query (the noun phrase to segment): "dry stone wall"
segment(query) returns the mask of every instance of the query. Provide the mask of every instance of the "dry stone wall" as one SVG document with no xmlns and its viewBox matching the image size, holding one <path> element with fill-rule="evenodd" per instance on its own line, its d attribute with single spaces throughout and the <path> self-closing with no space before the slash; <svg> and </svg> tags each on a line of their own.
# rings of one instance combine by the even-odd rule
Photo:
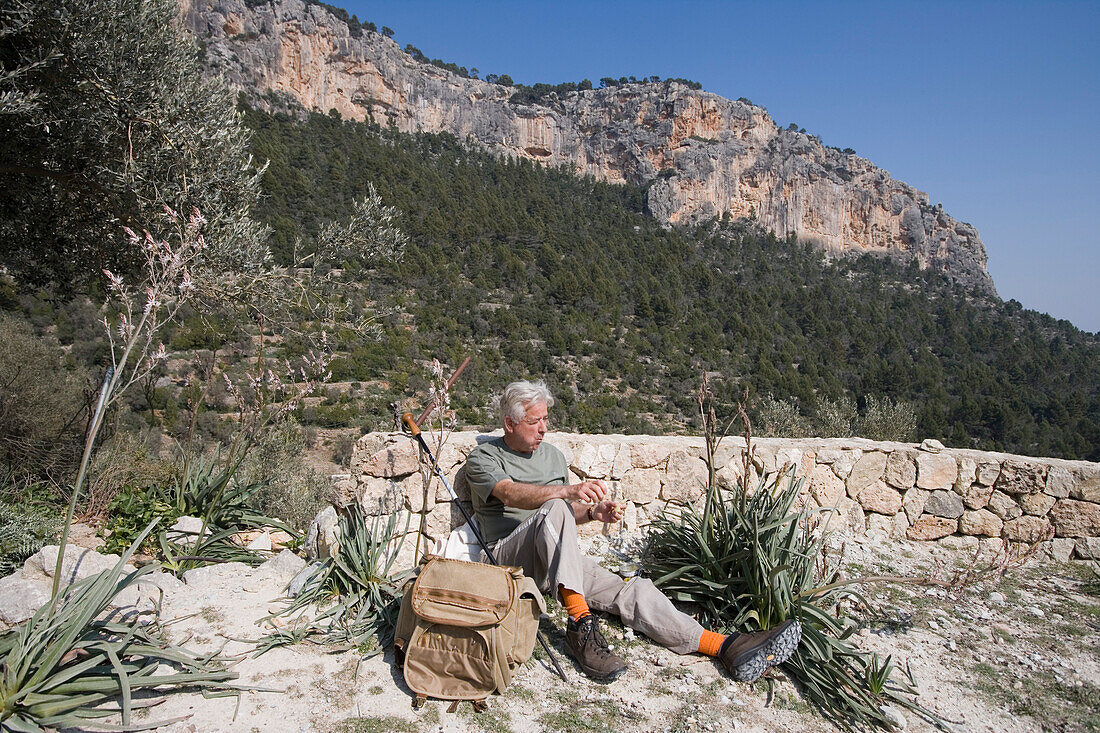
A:
<svg viewBox="0 0 1100 733">
<path fill-rule="evenodd" d="M 870 534 L 927 541 L 960 535 L 978 538 L 1001 538 L 1017 543 L 1040 543 L 1054 559 L 1100 558 L 1100 464 L 948 448 L 930 440 L 919 445 L 852 439 L 756 439 L 749 469 L 751 484 L 790 467 L 803 482 L 802 504 L 836 508 L 831 527 L 859 536 Z M 584 435 L 556 433 L 546 439 L 565 453 L 573 479 L 600 478 L 627 506 L 622 531 L 637 534 L 665 507 L 702 502 L 707 473 L 703 440 L 697 437 L 661 436 Z M 338 478 L 338 494 L 358 502 L 371 516 L 398 510 L 407 514 L 410 535 L 422 527 L 430 540 L 443 537 L 463 521 L 438 478 L 426 485 L 415 444 L 405 435 L 373 433 L 362 437 L 355 448 L 351 473 Z M 436 452 L 441 468 L 463 502 L 470 500 L 464 474 L 464 461 L 475 445 L 496 435 L 467 431 L 451 434 Z M 745 444 L 742 438 L 728 438 L 721 443 L 716 458 L 717 480 L 732 487 L 743 477 Z M 314 525 L 307 543 L 312 554 L 324 556 L 335 535 L 323 522 Z M 581 534 L 605 531 L 601 524 L 582 525 Z M 328 510 L 329 526 L 335 521 L 335 512 Z"/>
</svg>

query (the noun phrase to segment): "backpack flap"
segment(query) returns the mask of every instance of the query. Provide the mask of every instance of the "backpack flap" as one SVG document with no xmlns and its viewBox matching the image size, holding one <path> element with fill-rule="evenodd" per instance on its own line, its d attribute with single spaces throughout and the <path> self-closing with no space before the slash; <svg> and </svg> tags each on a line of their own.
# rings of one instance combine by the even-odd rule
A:
<svg viewBox="0 0 1100 733">
<path fill-rule="evenodd" d="M 500 623 L 510 611 L 516 595 L 516 583 L 509 568 L 437 557 L 431 559 L 423 566 L 411 592 L 411 605 L 416 615 L 432 623 L 463 627 L 491 626 Z"/>
</svg>

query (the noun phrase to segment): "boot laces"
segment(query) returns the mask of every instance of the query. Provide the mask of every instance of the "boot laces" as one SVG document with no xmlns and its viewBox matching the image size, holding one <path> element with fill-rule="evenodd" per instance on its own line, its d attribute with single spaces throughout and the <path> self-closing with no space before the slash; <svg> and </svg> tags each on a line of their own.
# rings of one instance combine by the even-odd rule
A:
<svg viewBox="0 0 1100 733">
<path fill-rule="evenodd" d="M 594 617 L 592 617 L 589 623 L 585 624 L 586 628 L 584 632 L 584 646 L 591 644 L 601 656 L 610 656 L 610 651 L 608 643 L 599 630 L 598 625 Z"/>
</svg>

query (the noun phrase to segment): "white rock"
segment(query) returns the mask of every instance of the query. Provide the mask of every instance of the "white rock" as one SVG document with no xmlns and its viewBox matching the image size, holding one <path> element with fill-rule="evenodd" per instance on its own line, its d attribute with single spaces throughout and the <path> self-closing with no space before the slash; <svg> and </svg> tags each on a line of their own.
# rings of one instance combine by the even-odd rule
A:
<svg viewBox="0 0 1100 733">
<path fill-rule="evenodd" d="M 907 727 L 907 720 L 904 715 L 900 711 L 893 707 L 888 705 L 882 705 L 879 709 L 888 724 L 893 730 L 904 731 Z"/>
<path fill-rule="evenodd" d="M 19 624 L 28 619 L 50 599 L 50 587 L 48 583 L 22 578 L 17 573 L 0 579 L 0 627 L 6 625 L 10 627 Z"/>
<path fill-rule="evenodd" d="M 293 552 L 289 550 L 283 550 L 278 555 L 259 566 L 258 572 L 271 575 L 281 580 L 288 581 L 296 576 L 307 565 L 306 561 L 299 557 Z"/>
<path fill-rule="evenodd" d="M 270 552 L 272 549 L 272 542 L 270 533 L 268 531 L 264 531 L 247 545 L 247 549 L 254 551 L 263 551 Z"/>
<path fill-rule="evenodd" d="M 73 545 L 68 543 L 65 549 L 61 579 L 63 585 L 68 585 L 114 567 L 120 558 L 114 554 L 103 555 L 97 552 Z M 44 547 L 24 563 L 23 577 L 30 579 L 41 578 L 52 578 L 55 572 L 59 546 L 49 545 Z M 135 569 L 131 564 L 123 567 L 123 573 L 131 572 Z"/>
</svg>

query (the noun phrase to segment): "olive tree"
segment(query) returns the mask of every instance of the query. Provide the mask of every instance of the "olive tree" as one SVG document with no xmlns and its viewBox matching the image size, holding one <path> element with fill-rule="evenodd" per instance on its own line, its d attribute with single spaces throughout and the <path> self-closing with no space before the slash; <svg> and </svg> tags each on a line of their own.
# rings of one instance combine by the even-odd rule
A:
<svg viewBox="0 0 1100 733">
<path fill-rule="evenodd" d="M 123 225 L 139 231 L 156 226 L 165 205 L 177 211 L 201 210 L 207 222 L 205 260 L 239 270 L 255 270 L 267 266 L 266 229 L 248 216 L 259 193 L 260 170 L 248 153 L 250 139 L 236 112 L 234 96 L 220 79 L 204 79 L 198 47 L 179 30 L 178 10 L 175 0 L 0 0 L 0 263 L 22 281 L 80 284 L 102 276 L 103 269 L 125 273 L 140 269 L 141 255 L 122 232 Z M 151 231 L 158 239 L 168 232 Z"/>
</svg>

